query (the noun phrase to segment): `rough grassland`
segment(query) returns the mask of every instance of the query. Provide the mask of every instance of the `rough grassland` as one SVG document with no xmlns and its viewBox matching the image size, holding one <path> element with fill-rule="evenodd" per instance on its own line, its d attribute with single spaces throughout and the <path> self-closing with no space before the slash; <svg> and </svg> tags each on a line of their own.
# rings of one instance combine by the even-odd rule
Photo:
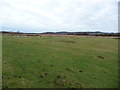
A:
<svg viewBox="0 0 120 90">
<path fill-rule="evenodd" d="M 2 58 L 3 77 L 2 75 L 3 81 L 3 87 L 21 88 L 69 88 L 67 87 L 72 88 L 76 87 L 83 88 L 117 88 L 118 86 L 118 39 L 104 38 L 82 37 L 69 37 L 51 36 L 29 37 L 23 37 L 7 36 L 3 36 Z"/>
</svg>

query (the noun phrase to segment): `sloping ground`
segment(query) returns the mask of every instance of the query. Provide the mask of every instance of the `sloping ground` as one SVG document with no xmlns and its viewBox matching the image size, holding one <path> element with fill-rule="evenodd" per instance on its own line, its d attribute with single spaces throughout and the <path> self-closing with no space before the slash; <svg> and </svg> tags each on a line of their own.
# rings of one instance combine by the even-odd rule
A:
<svg viewBox="0 0 120 90">
<path fill-rule="evenodd" d="M 58 34 L 41 34 L 41 36 L 58 36 L 71 37 L 88 37 L 101 38 L 113 38 L 114 39 L 115 38 L 120 39 L 118 36 L 94 36 L 90 35 L 92 36 L 88 35 L 70 35 Z"/>
<path fill-rule="evenodd" d="M 2 35 L 0 33 L 0 76 L 2 76 Z M 0 77 L 0 89 L 2 89 L 2 77 Z"/>
<path fill-rule="evenodd" d="M 3 77 L 2 75 L 3 81 L 3 87 L 8 88 L 8 87 L 27 88 L 69 88 L 77 87 L 82 88 L 117 88 L 118 86 L 118 39 L 105 38 L 81 37 L 67 37 L 53 36 L 55 37 L 50 36 L 30 37 L 17 37 L 13 36 L 7 37 L 9 36 L 3 36 L 3 51 L 2 49 L 3 57 L 3 63 L 2 61 L 3 67 Z"/>
</svg>

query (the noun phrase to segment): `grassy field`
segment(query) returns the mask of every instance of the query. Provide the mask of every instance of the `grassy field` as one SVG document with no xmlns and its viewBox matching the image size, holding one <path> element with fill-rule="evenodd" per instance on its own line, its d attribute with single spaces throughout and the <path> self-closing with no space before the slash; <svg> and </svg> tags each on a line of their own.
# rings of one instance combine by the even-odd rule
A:
<svg viewBox="0 0 120 90">
<path fill-rule="evenodd" d="M 3 36 L 2 43 L 3 47 L 2 48 L 2 56 L 3 58 L 2 61 L 3 74 L 2 78 L 3 78 L 2 84 L 3 82 L 3 87 L 14 88 L 67 88 L 99 88 L 117 88 L 118 86 L 118 39 L 106 38 L 81 37 L 69 37 L 51 36 L 29 37 L 23 37 L 7 36 Z"/>
</svg>

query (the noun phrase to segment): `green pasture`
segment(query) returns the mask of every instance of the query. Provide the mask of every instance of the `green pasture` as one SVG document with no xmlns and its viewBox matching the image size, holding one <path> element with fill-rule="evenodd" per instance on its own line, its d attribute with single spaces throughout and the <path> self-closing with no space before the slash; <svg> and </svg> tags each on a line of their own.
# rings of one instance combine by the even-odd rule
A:
<svg viewBox="0 0 120 90">
<path fill-rule="evenodd" d="M 117 88 L 118 86 L 118 39 L 106 38 L 83 37 L 75 37 L 53 36 L 27 37 L 7 36 L 3 36 L 2 39 L 2 82 L 3 88 Z"/>
</svg>

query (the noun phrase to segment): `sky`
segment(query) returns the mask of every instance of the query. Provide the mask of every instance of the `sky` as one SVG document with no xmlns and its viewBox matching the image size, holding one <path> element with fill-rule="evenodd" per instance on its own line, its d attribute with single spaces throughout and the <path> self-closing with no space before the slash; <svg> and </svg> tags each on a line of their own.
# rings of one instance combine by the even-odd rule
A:
<svg viewBox="0 0 120 90">
<path fill-rule="evenodd" d="M 12 31 L 29 32 L 49 32 L 66 31 L 73 32 L 88 31 L 92 31 L 111 32 L 118 32 L 118 1 L 120 0 L 0 0 L 0 30 Z"/>
</svg>

